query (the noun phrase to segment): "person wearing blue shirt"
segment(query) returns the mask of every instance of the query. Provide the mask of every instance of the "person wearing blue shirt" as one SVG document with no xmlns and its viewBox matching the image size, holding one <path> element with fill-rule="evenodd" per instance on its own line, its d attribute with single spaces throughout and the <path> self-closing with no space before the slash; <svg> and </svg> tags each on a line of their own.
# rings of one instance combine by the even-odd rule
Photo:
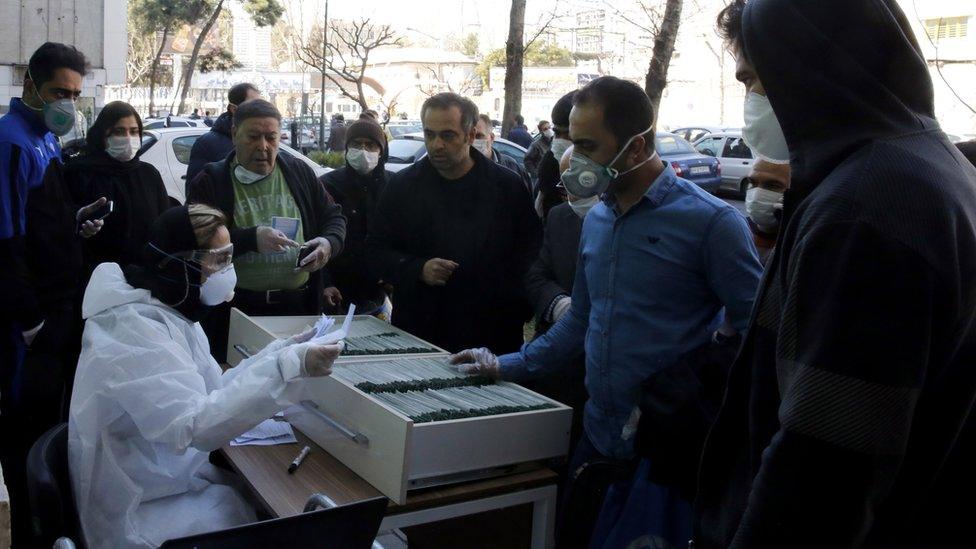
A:
<svg viewBox="0 0 976 549">
<path fill-rule="evenodd" d="M 22 98 L 12 98 L 9 111 L 0 120 L 0 266 L 0 379 L 0 459 L 10 492 L 13 545 L 27 546 L 30 532 L 25 469 L 27 450 L 40 433 L 63 419 L 62 398 L 76 360 L 80 337 L 80 319 L 76 305 L 81 256 L 79 236 L 92 236 L 102 222 L 78 222 L 105 203 L 103 199 L 85 208 L 75 209 L 59 175 L 60 161 L 61 150 L 58 138 L 72 131 L 76 122 L 74 103 L 81 94 L 86 65 L 84 55 L 73 47 L 49 42 L 39 47 L 30 57 Z"/>
<path fill-rule="evenodd" d="M 668 164 L 660 160 L 654 148 L 653 107 L 638 85 L 612 77 L 601 77 L 579 91 L 574 98 L 569 131 L 575 147 L 570 166 L 561 176 L 568 193 L 582 199 L 603 195 L 584 220 L 570 309 L 547 333 L 524 346 L 519 352 L 496 357 L 487 349 L 464 350 L 451 358 L 462 372 L 483 374 L 518 382 L 551 374 L 585 350 L 587 402 L 584 411 L 584 436 L 571 457 L 569 470 L 598 457 L 629 459 L 634 456 L 633 437 L 636 427 L 641 381 L 677 363 L 682 356 L 708 343 L 725 318 L 740 333 L 746 328 L 762 270 L 747 223 L 734 208 L 678 176 Z"/>
</svg>

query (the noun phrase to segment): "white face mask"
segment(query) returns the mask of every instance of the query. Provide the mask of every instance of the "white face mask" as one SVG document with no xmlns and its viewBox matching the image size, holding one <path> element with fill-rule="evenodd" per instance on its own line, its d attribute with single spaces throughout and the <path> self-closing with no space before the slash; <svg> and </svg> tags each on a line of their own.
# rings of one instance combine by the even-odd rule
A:
<svg viewBox="0 0 976 549">
<path fill-rule="evenodd" d="M 266 178 L 271 174 L 258 174 L 247 169 L 242 165 L 239 164 L 235 167 L 234 174 L 238 181 L 243 184 L 248 185 L 253 184 Z"/>
<path fill-rule="evenodd" d="M 599 196 L 593 196 L 588 198 L 580 198 L 576 200 L 570 200 L 568 203 L 572 209 L 580 218 L 584 218 L 587 214 L 599 201 Z"/>
<path fill-rule="evenodd" d="M 472 145 L 475 149 L 482 153 L 486 158 L 492 158 L 492 152 L 487 139 L 475 139 Z"/>
<path fill-rule="evenodd" d="M 784 197 L 783 193 L 769 190 L 758 187 L 753 187 L 747 191 L 745 203 L 748 217 L 756 224 L 760 230 L 766 233 L 775 233 L 779 226 L 779 219 L 775 212 L 782 210 Z"/>
<path fill-rule="evenodd" d="M 554 131 L 551 129 L 547 129 L 542 132 L 543 136 L 544 136 L 551 139 L 554 135 Z"/>
<path fill-rule="evenodd" d="M 767 97 L 754 92 L 749 92 L 746 96 L 744 108 L 744 126 L 742 132 L 743 139 L 757 157 L 775 164 L 790 164 L 790 155 L 783 131 Z"/>
<path fill-rule="evenodd" d="M 108 136 L 106 143 L 106 153 L 115 159 L 121 162 L 127 162 L 133 159 L 141 146 L 141 138 L 137 136 Z"/>
<path fill-rule="evenodd" d="M 572 144 L 570 140 L 561 138 L 553 139 L 550 149 L 557 162 L 560 160 L 565 152 Z"/>
<path fill-rule="evenodd" d="M 224 270 L 211 274 L 203 283 L 200 288 L 200 301 L 203 305 L 210 306 L 218 305 L 223 302 L 228 302 L 232 300 L 237 281 L 236 272 L 232 263 Z"/>
<path fill-rule="evenodd" d="M 377 167 L 379 160 L 379 152 L 372 152 L 356 148 L 349 148 L 346 153 L 346 159 L 349 165 L 359 174 L 364 175 L 371 172 Z"/>
</svg>

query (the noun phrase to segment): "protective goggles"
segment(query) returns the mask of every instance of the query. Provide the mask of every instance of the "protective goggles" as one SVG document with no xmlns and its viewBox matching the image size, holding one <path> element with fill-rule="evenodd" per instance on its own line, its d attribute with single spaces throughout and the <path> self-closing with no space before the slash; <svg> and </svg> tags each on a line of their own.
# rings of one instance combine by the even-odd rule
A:
<svg viewBox="0 0 976 549">
<path fill-rule="evenodd" d="M 217 249 L 197 250 L 187 251 L 174 254 L 165 254 L 183 261 L 191 265 L 199 265 L 201 269 L 210 272 L 218 272 L 227 268 L 232 264 L 233 258 L 233 244 Z"/>
</svg>

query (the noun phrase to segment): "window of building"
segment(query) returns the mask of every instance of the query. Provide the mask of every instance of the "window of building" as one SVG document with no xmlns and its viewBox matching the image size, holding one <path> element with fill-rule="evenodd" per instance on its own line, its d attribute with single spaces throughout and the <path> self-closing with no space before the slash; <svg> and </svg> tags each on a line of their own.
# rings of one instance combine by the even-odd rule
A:
<svg viewBox="0 0 976 549">
<path fill-rule="evenodd" d="M 960 38 L 968 37 L 968 30 L 969 16 L 959 16 L 957 17 L 947 17 L 925 20 L 925 30 L 931 40 L 938 40 Z"/>
</svg>

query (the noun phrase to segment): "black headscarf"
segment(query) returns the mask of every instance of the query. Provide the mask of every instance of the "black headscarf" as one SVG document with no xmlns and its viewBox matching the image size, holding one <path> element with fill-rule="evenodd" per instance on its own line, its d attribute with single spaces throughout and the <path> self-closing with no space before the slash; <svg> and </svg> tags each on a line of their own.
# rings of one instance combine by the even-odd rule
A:
<svg viewBox="0 0 976 549">
<path fill-rule="evenodd" d="M 161 214 L 153 224 L 149 241 L 144 248 L 142 265 L 126 267 L 124 272 L 128 283 L 135 287 L 149 290 L 155 298 L 176 310 L 191 321 L 200 321 L 214 308 L 201 304 L 200 299 L 201 274 L 199 265 L 192 265 L 187 262 L 170 256 L 183 252 L 191 251 L 201 248 L 197 242 L 186 206 L 172 207 Z"/>
</svg>

